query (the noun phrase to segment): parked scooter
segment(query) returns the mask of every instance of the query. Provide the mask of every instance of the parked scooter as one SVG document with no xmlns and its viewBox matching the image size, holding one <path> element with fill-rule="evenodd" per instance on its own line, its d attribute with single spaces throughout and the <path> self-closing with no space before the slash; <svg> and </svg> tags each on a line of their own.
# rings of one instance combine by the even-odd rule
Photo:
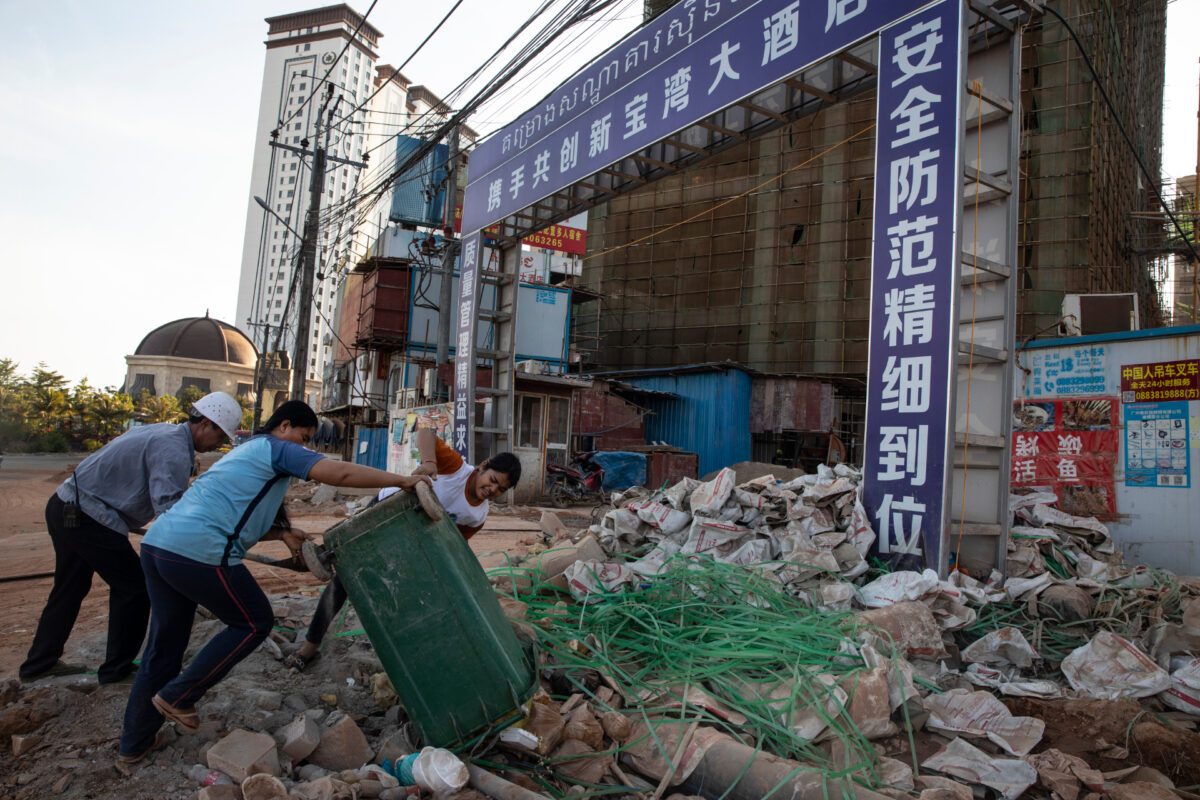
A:
<svg viewBox="0 0 1200 800">
<path fill-rule="evenodd" d="M 577 454 L 568 465 L 548 464 L 547 471 L 548 490 L 551 502 L 555 507 L 564 508 L 572 503 L 587 500 L 602 500 L 604 495 L 603 488 L 604 469 L 592 459 L 594 452 L 584 452 Z"/>
</svg>

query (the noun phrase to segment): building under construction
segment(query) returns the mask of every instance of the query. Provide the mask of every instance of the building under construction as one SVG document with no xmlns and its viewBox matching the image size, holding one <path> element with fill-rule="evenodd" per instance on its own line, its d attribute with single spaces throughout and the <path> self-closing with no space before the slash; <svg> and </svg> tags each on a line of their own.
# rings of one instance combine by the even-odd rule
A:
<svg viewBox="0 0 1200 800">
<path fill-rule="evenodd" d="M 717 156 L 594 209 L 589 224 L 589 252 L 581 280 L 600 297 L 576 315 L 573 341 L 586 370 L 637 370 L 727 360 L 764 373 L 816 376 L 836 384 L 838 429 L 854 451 L 867 365 L 876 108 L 874 87 L 866 84 L 857 96 L 729 149 Z M 1066 28 L 1052 14 L 1036 15 L 1023 31 L 1021 169 L 1018 280 L 1018 340 L 1056 334 L 1066 294 L 1137 293 L 1141 328 L 1162 324 L 1154 255 L 1133 245 L 1151 238 L 1151 224 L 1134 213 L 1155 206 L 1154 196 L 1100 91 L 1106 90 L 1150 175 L 1159 175 L 1167 0 L 1058 0 L 1052 3 L 1078 35 L 1098 75 L 1096 80 Z M 962 225 L 973 224 L 968 206 Z"/>
</svg>

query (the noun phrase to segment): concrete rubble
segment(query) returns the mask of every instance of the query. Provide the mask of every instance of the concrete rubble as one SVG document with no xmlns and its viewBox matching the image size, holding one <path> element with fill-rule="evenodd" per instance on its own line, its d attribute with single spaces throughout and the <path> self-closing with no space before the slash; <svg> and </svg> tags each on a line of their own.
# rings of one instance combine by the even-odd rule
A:
<svg viewBox="0 0 1200 800">
<path fill-rule="evenodd" d="M 124 774 L 112 762 L 125 693 L 87 678 L 66 678 L 31 687 L 0 681 L 0 734 L 9 737 L 11 757 L 0 761 L 0 800 L 123 795 L 208 800 L 345 800 L 431 796 L 432 775 L 455 776 L 437 797 L 519 800 L 569 796 L 599 785 L 618 798 L 762 797 L 778 786 L 791 796 L 964 800 L 975 797 L 1067 799 L 1198 797 L 1188 788 L 1200 783 L 1200 651 L 1200 586 L 1161 572 L 1124 564 L 1102 523 L 1058 512 L 1052 495 L 1013 497 L 1015 525 L 1007 576 L 880 571 L 869 559 L 874 536 L 862 505 L 857 470 L 844 466 L 780 483 L 765 475 L 740 484 L 731 469 L 706 482 L 685 481 L 657 492 L 622 492 L 591 528 L 573 529 L 551 512 L 541 516 L 550 543 L 490 576 L 520 639 L 537 642 L 552 621 L 528 612 L 535 598 L 568 620 L 653 589 L 658 581 L 678 581 L 680 566 L 716 563 L 766 579 L 829 623 L 840 644 L 835 666 L 812 676 L 818 690 L 796 705 L 794 687 L 746 684 L 735 698 L 726 684 L 660 685 L 634 692 L 599 660 L 591 671 L 562 670 L 543 651 L 542 688 L 522 709 L 522 719 L 473 746 L 484 766 L 454 757 L 411 768 L 421 752 L 390 682 L 365 636 L 337 637 L 303 674 L 283 669 L 274 652 L 288 650 L 314 608 L 315 596 L 273 596 L 278 634 L 203 700 L 198 735 L 168 735 L 168 745 Z M 794 736 L 822 752 L 822 765 L 764 750 L 756 738 L 756 713 L 783 718 Z M 581 629 L 567 647 L 600 654 L 602 646 Z M 198 617 L 192 646 L 203 642 L 220 623 Z M 855 731 L 853 742 L 835 735 L 837 728 Z M 403 786 L 397 775 L 427 785 Z M 355 630 L 353 611 L 341 630 Z"/>
</svg>

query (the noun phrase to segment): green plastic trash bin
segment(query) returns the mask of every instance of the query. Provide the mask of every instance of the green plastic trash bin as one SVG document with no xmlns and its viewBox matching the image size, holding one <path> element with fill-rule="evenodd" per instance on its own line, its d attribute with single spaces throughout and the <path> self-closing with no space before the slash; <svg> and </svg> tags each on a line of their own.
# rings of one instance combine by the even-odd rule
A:
<svg viewBox="0 0 1200 800">
<path fill-rule="evenodd" d="M 510 717 L 536 690 L 536 671 L 531 654 L 518 641 L 475 555 L 448 516 L 433 524 L 412 494 L 400 492 L 326 531 L 324 545 L 335 553 L 333 565 L 399 697 L 425 744 L 449 748 Z"/>
</svg>

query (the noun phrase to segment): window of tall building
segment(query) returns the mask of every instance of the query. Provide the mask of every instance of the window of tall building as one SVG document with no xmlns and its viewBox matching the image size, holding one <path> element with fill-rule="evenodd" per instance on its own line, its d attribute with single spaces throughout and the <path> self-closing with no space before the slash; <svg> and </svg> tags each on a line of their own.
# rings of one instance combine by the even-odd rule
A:
<svg viewBox="0 0 1200 800">
<path fill-rule="evenodd" d="M 305 43 L 304 46 L 304 51 L 308 52 L 311 48 L 311 43 Z"/>
<path fill-rule="evenodd" d="M 273 314 L 273 321 L 277 323 L 280 321 L 280 316 L 279 314 L 275 314 L 274 316 Z"/>
</svg>

